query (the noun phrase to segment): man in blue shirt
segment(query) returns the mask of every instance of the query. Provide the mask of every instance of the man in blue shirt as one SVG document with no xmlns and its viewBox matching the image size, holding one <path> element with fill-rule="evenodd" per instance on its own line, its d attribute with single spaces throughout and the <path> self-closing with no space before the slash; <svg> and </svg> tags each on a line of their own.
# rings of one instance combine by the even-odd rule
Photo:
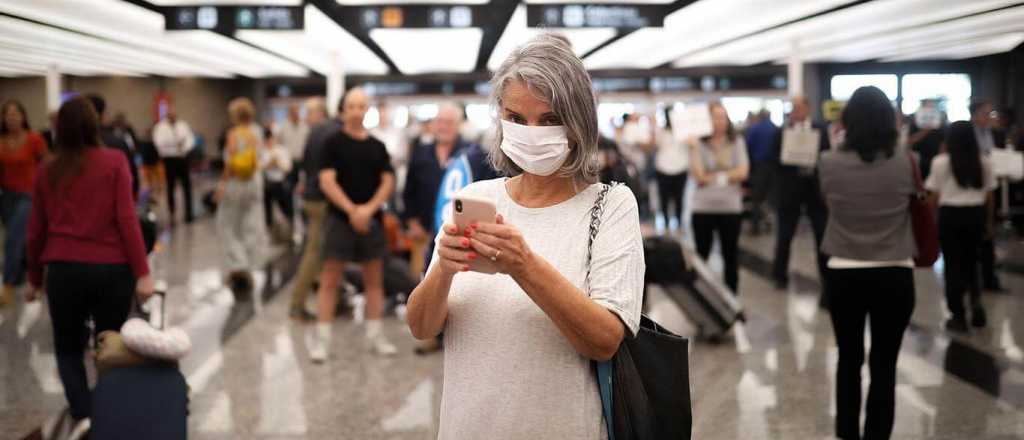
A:
<svg viewBox="0 0 1024 440">
<path fill-rule="evenodd" d="M 763 209 L 763 204 L 771 192 L 775 167 L 772 161 L 772 150 L 778 129 L 771 120 L 769 110 L 761 110 L 755 117 L 754 122 L 748 129 L 746 133 L 746 141 L 751 167 L 751 177 L 750 181 L 752 210 L 752 231 L 755 235 L 760 233 L 765 224 Z"/>
</svg>

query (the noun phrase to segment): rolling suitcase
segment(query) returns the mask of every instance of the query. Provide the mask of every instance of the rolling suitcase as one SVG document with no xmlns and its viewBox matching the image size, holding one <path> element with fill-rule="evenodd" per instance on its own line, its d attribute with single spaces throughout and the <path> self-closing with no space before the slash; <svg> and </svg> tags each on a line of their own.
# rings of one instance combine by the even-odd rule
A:
<svg viewBox="0 0 1024 440">
<path fill-rule="evenodd" d="M 710 340 L 716 340 L 726 333 L 736 322 L 745 320 L 741 305 L 730 290 L 700 257 L 696 252 L 671 238 L 663 237 L 653 237 L 645 240 L 645 255 L 648 273 L 644 277 L 650 282 L 660 285 L 669 297 L 681 308 L 684 313 L 698 328 L 698 337 Z"/>
<path fill-rule="evenodd" d="M 118 368 L 107 371 L 100 375 L 93 393 L 92 423 L 90 440 L 183 440 L 187 438 L 187 410 L 188 402 L 186 382 L 176 365 L 160 364 Z"/>
<path fill-rule="evenodd" d="M 187 436 L 188 396 L 189 388 L 176 362 L 156 362 L 142 365 L 117 367 L 102 370 L 92 393 L 92 407 L 90 440 L 185 440 Z M 158 328 L 163 328 L 166 316 L 164 307 L 165 301 L 160 301 L 161 316 Z"/>
</svg>

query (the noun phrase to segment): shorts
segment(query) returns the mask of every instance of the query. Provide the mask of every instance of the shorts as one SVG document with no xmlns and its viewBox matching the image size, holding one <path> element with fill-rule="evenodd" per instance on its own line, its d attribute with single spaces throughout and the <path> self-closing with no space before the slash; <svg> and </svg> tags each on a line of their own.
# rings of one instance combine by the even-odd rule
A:
<svg viewBox="0 0 1024 440">
<path fill-rule="evenodd" d="M 343 219 L 334 214 L 327 214 L 324 224 L 324 238 L 322 252 L 325 261 L 366 262 L 384 258 L 389 252 L 385 233 L 378 218 L 371 220 L 370 231 L 364 235 L 357 233 L 347 219 Z"/>
</svg>

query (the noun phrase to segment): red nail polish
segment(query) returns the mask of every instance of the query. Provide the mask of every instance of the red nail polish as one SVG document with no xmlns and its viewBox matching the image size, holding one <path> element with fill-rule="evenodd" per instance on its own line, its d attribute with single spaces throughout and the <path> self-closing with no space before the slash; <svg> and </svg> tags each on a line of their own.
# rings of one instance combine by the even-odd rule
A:
<svg viewBox="0 0 1024 440">
<path fill-rule="evenodd" d="M 462 245 L 464 248 L 468 248 L 470 243 L 468 238 L 463 238 L 461 241 Z"/>
<path fill-rule="evenodd" d="M 472 228 L 477 228 L 479 225 L 479 223 L 477 222 L 472 222 L 470 226 Z"/>
<path fill-rule="evenodd" d="M 469 270 L 469 266 L 468 265 L 464 265 L 462 271 L 466 272 L 467 271 Z"/>
<path fill-rule="evenodd" d="M 470 261 L 475 260 L 477 256 L 475 253 L 472 252 L 468 254 L 468 258 Z"/>
</svg>

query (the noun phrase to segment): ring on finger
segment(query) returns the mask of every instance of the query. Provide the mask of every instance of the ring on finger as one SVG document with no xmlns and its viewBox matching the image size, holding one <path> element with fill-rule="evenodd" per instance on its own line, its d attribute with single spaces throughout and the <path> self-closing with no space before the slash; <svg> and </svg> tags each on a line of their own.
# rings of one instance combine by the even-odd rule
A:
<svg viewBox="0 0 1024 440">
<path fill-rule="evenodd" d="M 500 257 L 501 251 L 502 250 L 497 250 L 495 254 L 494 255 L 490 257 L 490 259 L 492 262 L 496 262 L 499 257 Z"/>
</svg>

